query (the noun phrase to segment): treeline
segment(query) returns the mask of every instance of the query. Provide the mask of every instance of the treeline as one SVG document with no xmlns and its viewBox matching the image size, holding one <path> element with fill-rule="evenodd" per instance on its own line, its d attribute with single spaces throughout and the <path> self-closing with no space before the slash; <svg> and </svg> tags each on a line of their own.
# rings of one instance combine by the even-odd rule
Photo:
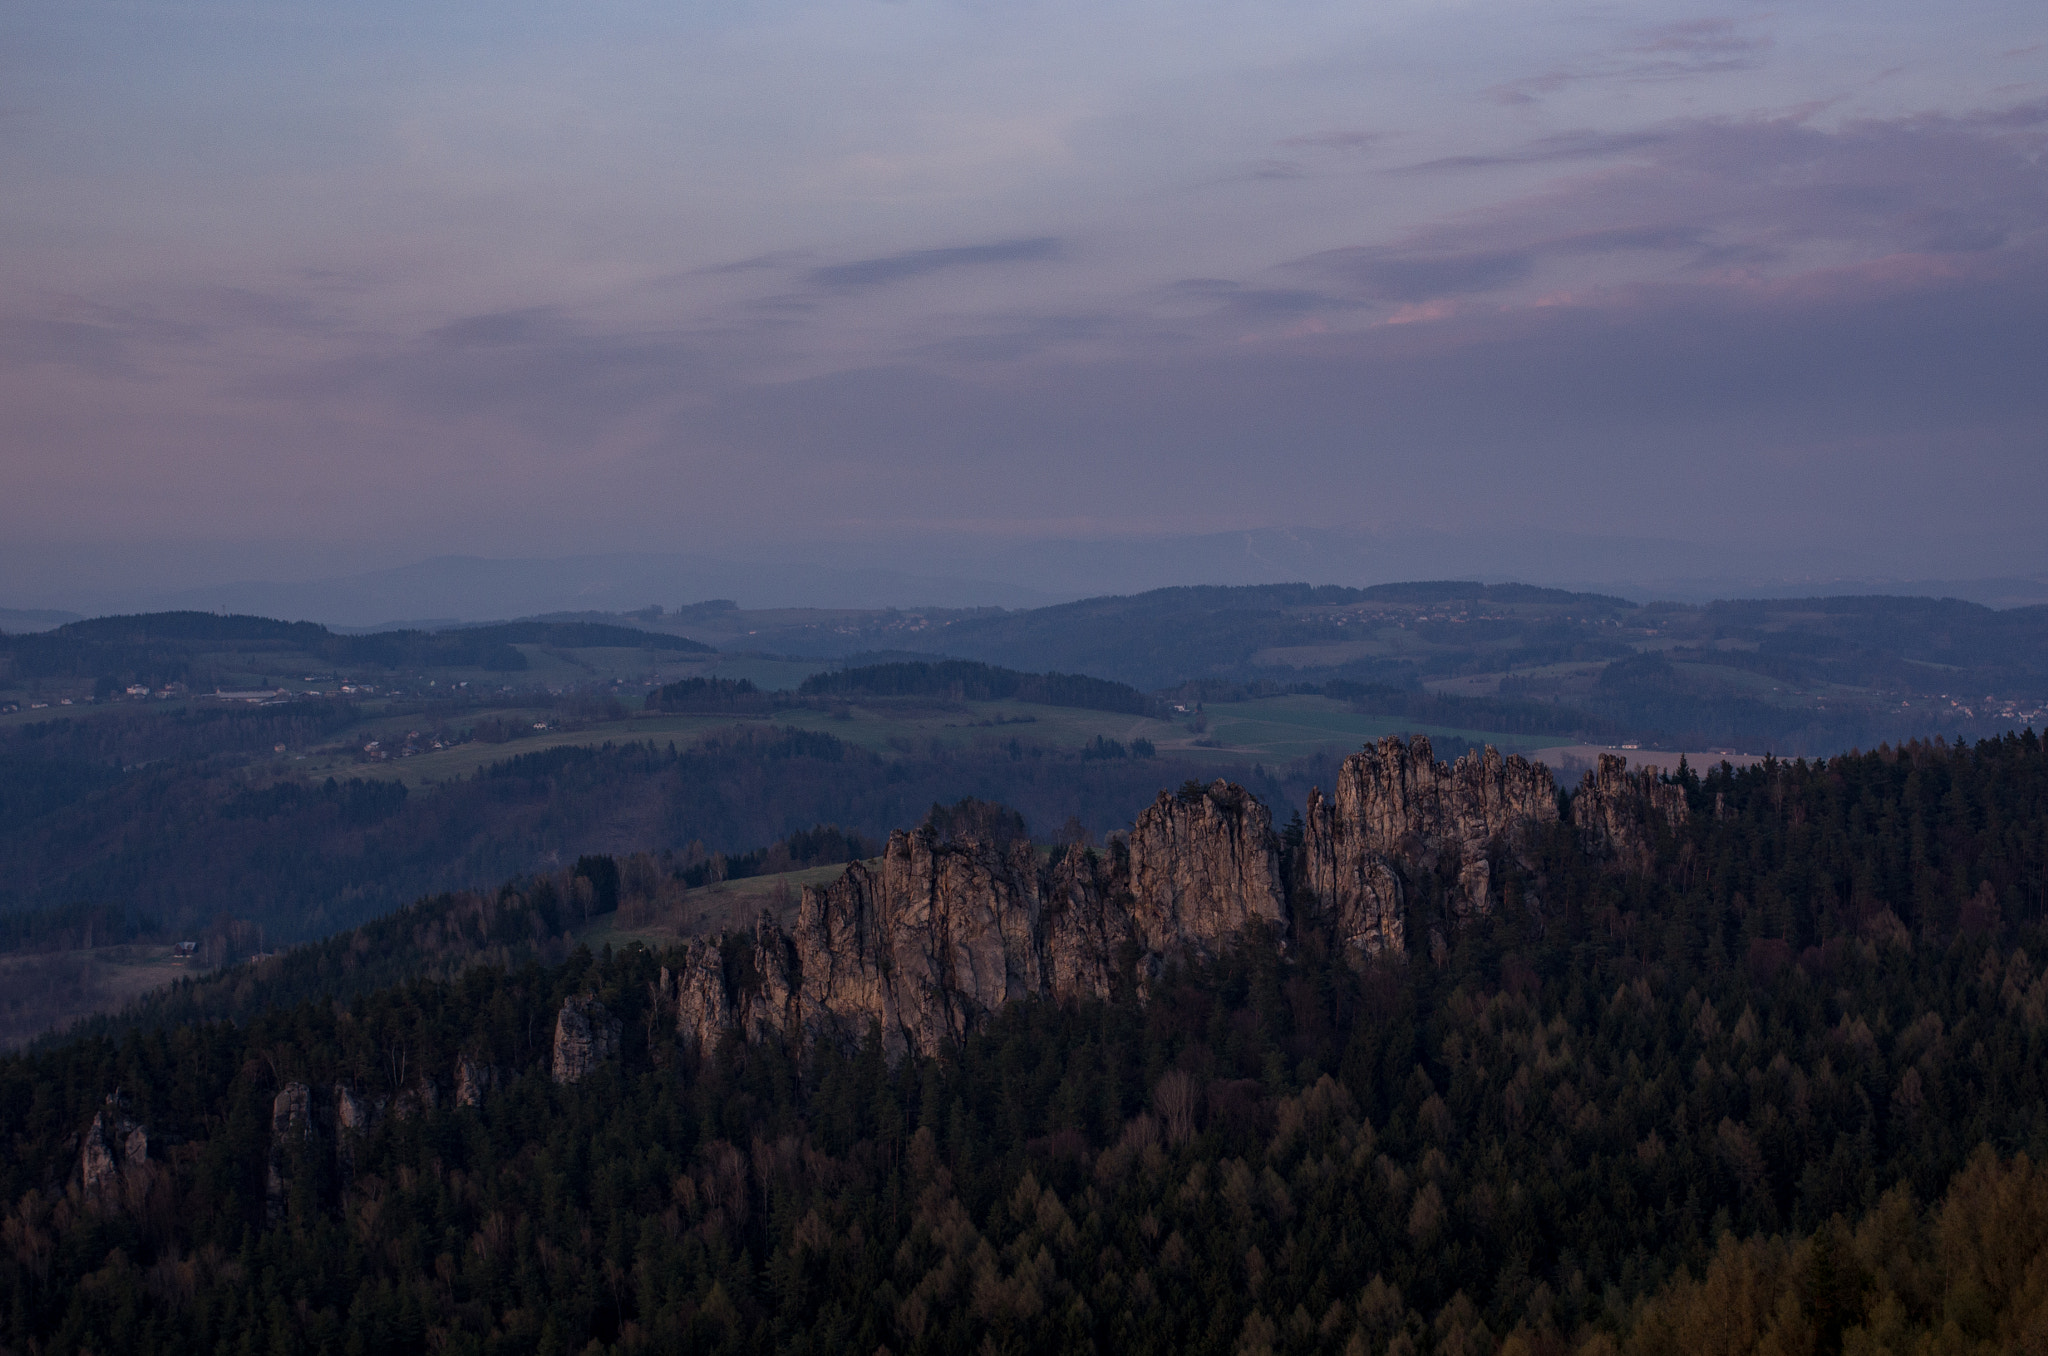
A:
<svg viewBox="0 0 2048 1356">
<path fill-rule="evenodd" d="M 1130 685 L 1071 673 L 1027 673 L 962 659 L 927 662 L 895 662 L 855 666 L 811 675 L 797 688 L 800 695 L 818 697 L 936 697 L 956 701 L 1015 700 L 1040 704 L 1144 715 L 1157 704 Z"/>
<path fill-rule="evenodd" d="M 458 637 L 510 644 L 536 644 L 559 648 L 633 648 L 678 653 L 716 654 L 715 647 L 683 636 L 606 623 L 583 621 L 525 621 L 477 626 L 465 626 L 432 633 L 409 632 L 375 633 L 360 639 L 393 634 L 411 635 L 430 634 L 439 637 Z"/>
<path fill-rule="evenodd" d="M 1867 705 L 1838 701 L 1822 705 L 1809 700 L 1735 692 L 1724 684 L 1688 674 L 1684 665 L 1661 653 L 1648 653 L 1610 663 L 1601 673 L 1591 693 L 1577 702 L 1590 726 L 1625 731 L 1655 745 L 1672 748 L 1733 747 L 1794 752 L 1825 751 L 1903 741 L 1948 721 L 1963 724 L 1961 713 L 1935 709 L 1922 699 L 1904 707 Z M 1710 657 L 1716 665 L 1763 672 L 1787 685 L 1830 681 L 1809 671 L 1791 671 L 1781 660 L 1737 653 L 1727 658 L 1718 653 Z M 1925 669 L 1902 680 L 1925 685 Z"/>
<path fill-rule="evenodd" d="M 1430 691 L 1418 685 L 1336 678 L 1319 685 L 1323 695 L 1350 703 L 1358 712 L 1438 725 L 1515 735 L 1561 735 L 1606 743 L 1625 737 L 1661 748 L 1735 748 L 1797 754 L 1906 741 L 1951 713 L 1936 713 L 1926 702 L 1897 709 L 1838 703 L 1832 706 L 1738 694 L 1714 681 L 1690 677 L 1664 653 L 1632 654 L 1607 662 L 1588 693 L 1554 701 L 1525 695 L 1550 684 L 1507 677 L 1496 697 L 1462 696 Z M 1716 665 L 1769 673 L 1787 683 L 1813 680 L 1780 661 L 1739 652 L 1710 656 Z"/>
<path fill-rule="evenodd" d="M 795 705 L 786 693 L 763 693 L 751 680 L 710 677 L 691 677 L 664 685 L 647 694 L 644 705 L 647 710 L 674 713 L 763 713 Z"/>
<path fill-rule="evenodd" d="M 1159 703 L 1127 685 L 1075 674 L 1025 673 L 969 661 L 943 660 L 930 662 L 905 661 L 860 665 L 809 675 L 794 692 L 762 692 L 751 680 L 710 677 L 686 678 L 654 690 L 646 698 L 646 709 L 670 712 L 724 712 L 757 713 L 859 698 L 927 698 L 953 702 L 1011 700 L 1056 706 L 1144 714 L 1150 713 Z"/>
<path fill-rule="evenodd" d="M 1350 703 L 1355 711 L 1414 721 L 1418 724 L 1526 735 L 1581 735 L 1589 738 L 1612 733 L 1610 726 L 1596 716 L 1556 704 L 1537 701 L 1447 695 L 1421 689 L 1335 679 L 1322 685 L 1323 695 Z"/>
<path fill-rule="evenodd" d="M 1568 821 L 1509 864 L 1504 907 L 1399 960 L 1357 972 L 1304 931 L 1286 951 L 1264 933 L 1104 1004 L 1013 1003 L 945 1058 L 888 1065 L 879 1047 L 679 1046 L 659 977 L 676 958 L 638 950 L 492 968 L 214 1022 L 141 1030 L 0 1061 L 0 1339 L 16 1349 L 210 1351 L 244 1342 L 302 1351 L 1072 1352 L 1534 1353 L 2028 1350 L 2048 1271 L 2048 1194 L 2032 1164 L 2048 1151 L 2048 930 L 2042 928 L 2048 755 L 2030 737 L 1967 749 L 1930 746 L 1681 778 L 1692 814 L 1641 876 L 1586 857 Z M 619 1022 L 617 1050 L 573 1086 L 550 1079 L 554 1014 L 583 993 Z M 95 1196 L 76 1185 L 82 1133 L 101 1111 L 147 1130 L 148 1154 Z M 312 1134 L 274 1138 L 274 1097 L 292 1082 L 310 1089 Z M 473 1108 L 447 1096 L 459 1059 L 493 1075 Z M 371 1113 L 341 1128 L 337 1087 Z M 1411 936 L 1433 919 L 1425 882 Z"/>
<path fill-rule="evenodd" d="M 692 861 L 675 868 L 674 875 L 687 888 L 697 888 L 717 881 L 743 879 L 877 857 L 883 847 L 881 840 L 841 829 L 836 825 L 819 825 L 807 830 L 797 830 L 778 842 L 748 852 L 729 855 L 722 853 L 704 854 L 701 843 L 693 844 Z"/>
<path fill-rule="evenodd" d="M 156 920 L 117 904 L 79 902 L 51 909 L 21 914 L 0 914 L 0 953 L 40 953 L 110 946 L 162 935 Z"/>
</svg>

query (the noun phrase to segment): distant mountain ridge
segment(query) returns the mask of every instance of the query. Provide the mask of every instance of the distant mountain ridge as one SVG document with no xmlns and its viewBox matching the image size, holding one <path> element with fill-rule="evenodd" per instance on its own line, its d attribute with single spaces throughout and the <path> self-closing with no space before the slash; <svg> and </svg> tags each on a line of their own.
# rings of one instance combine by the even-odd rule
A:
<svg viewBox="0 0 2048 1356">
<path fill-rule="evenodd" d="M 88 614 L 189 608 L 318 620 L 335 626 L 368 627 L 426 618 L 470 621 L 558 612 L 623 611 L 725 596 L 750 608 L 1027 607 L 1188 584 L 1247 586 L 1311 579 L 1357 587 L 1413 578 L 1484 577 L 1623 596 L 1637 601 L 1859 594 L 1953 596 L 2000 607 L 2048 602 L 2048 561 L 2031 542 L 1975 543 L 1967 553 L 1893 543 L 1859 552 L 1788 543 L 1755 550 L 1652 533 L 1593 535 L 1531 525 L 1512 531 L 1282 527 L 1118 537 L 1005 539 L 936 530 L 861 542 L 806 542 L 717 553 L 705 549 L 590 552 L 549 558 L 450 554 L 306 578 L 272 577 L 245 554 L 231 564 L 204 552 L 133 546 L 64 552 L 0 550 L 0 601 Z"/>
</svg>

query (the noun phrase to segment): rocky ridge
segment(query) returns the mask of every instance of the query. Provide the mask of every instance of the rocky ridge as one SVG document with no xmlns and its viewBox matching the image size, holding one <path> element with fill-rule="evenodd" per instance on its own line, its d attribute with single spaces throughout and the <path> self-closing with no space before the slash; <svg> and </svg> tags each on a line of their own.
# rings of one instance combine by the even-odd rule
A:
<svg viewBox="0 0 2048 1356">
<path fill-rule="evenodd" d="M 1322 927 L 1361 964 L 1374 955 L 1405 952 L 1410 891 L 1428 875 L 1444 882 L 1445 921 L 1454 928 L 1499 906 L 1502 866 L 1531 867 L 1524 853 L 1531 833 L 1558 822 L 1559 804 L 1551 773 L 1541 764 L 1486 748 L 1446 766 L 1419 737 L 1383 739 L 1345 760 L 1330 797 L 1312 791 L 1304 820 L 1298 876 L 1302 897 L 1290 897 L 1284 852 L 1267 808 L 1243 788 L 1221 780 L 1161 796 L 1102 851 L 1063 848 L 1043 862 L 1012 812 L 967 802 L 892 837 L 878 862 L 850 864 L 837 882 L 805 888 L 796 922 L 786 930 L 765 914 L 752 931 L 692 946 L 676 974 L 663 973 L 659 987 L 685 1042 L 707 1050 L 722 1037 L 858 1040 L 878 1028 L 887 1056 L 930 1055 L 966 1035 L 1005 1002 L 1039 994 L 1059 1001 L 1106 996 L 1125 981 L 1139 988 L 1174 959 L 1210 955 L 1247 927 L 1270 927 L 1286 941 L 1302 928 Z M 1580 790 L 1574 820 L 1590 848 L 1628 870 L 1648 866 L 1660 822 L 1675 828 L 1685 820 L 1684 792 L 1605 757 Z M 562 1080 L 563 1024 L 557 1027 L 557 1079 Z"/>
</svg>

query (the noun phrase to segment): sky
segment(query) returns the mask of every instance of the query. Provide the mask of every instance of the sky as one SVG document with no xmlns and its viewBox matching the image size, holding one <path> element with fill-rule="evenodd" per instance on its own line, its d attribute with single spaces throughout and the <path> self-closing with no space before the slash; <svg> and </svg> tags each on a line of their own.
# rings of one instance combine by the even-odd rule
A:
<svg viewBox="0 0 2048 1356">
<path fill-rule="evenodd" d="M 13 0 L 0 11 L 0 603 L 61 606 L 67 580 L 166 586 L 363 571 L 446 554 L 533 557 L 624 551 L 790 560 L 817 553 L 897 568 L 1026 546 L 1296 528 L 1436 539 L 1686 541 L 1742 557 L 1797 548 L 1873 576 L 2048 572 L 2048 32 L 2037 3 L 1813 0 L 1773 7 L 1512 0 L 1101 0 L 530 3 L 526 0 Z"/>
</svg>

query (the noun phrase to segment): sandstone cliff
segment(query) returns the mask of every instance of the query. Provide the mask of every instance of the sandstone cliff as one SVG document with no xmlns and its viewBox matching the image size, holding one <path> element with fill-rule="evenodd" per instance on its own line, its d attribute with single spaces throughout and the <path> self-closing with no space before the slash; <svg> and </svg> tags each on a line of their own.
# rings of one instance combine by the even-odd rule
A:
<svg viewBox="0 0 2048 1356">
<path fill-rule="evenodd" d="M 1160 795 L 1106 851 L 1063 849 L 1043 864 L 1013 813 L 967 801 L 891 838 L 878 861 L 852 864 L 831 885 L 806 887 L 794 924 L 786 930 L 766 913 L 751 932 L 695 944 L 654 987 L 686 1044 L 709 1050 L 724 1036 L 858 1042 L 877 1029 L 888 1058 L 934 1054 L 979 1026 L 1002 1004 L 1038 994 L 1063 1001 L 1110 996 L 1121 982 L 1144 984 L 1168 962 L 1213 955 L 1249 925 L 1272 928 L 1285 941 L 1296 927 L 1283 857 L 1267 808 L 1241 787 L 1220 781 Z M 1407 901 L 1432 877 L 1443 884 L 1450 926 L 1498 906 L 1498 868 L 1525 858 L 1530 835 L 1558 819 L 1556 788 L 1545 766 L 1488 748 L 1445 765 L 1422 737 L 1383 739 L 1345 760 L 1330 796 L 1311 792 L 1299 867 L 1338 943 L 1357 960 L 1407 949 Z M 1590 848 L 1632 864 L 1647 862 L 1653 822 L 1682 823 L 1683 793 L 1604 762 L 1578 797 L 1576 816 Z M 557 1032 L 557 1078 L 602 1058 L 566 1006 Z M 1437 930 L 1432 952 L 1448 944 Z"/>
<path fill-rule="evenodd" d="M 266 1185 L 266 1214 L 273 1222 L 283 1218 L 287 1211 L 298 1149 L 311 1141 L 313 1130 L 313 1100 L 311 1090 L 304 1082 L 292 1082 L 284 1085 L 273 1099 L 271 1139 L 267 1162 Z"/>
<path fill-rule="evenodd" d="M 1178 795 L 1163 792 L 1138 818 L 1130 838 L 1130 890 L 1132 918 L 1141 944 L 1150 954 L 1208 953 L 1252 922 L 1281 926 L 1287 919 L 1280 859 L 1267 808 L 1241 787 L 1219 780 L 1204 790 L 1186 789 Z"/>
<path fill-rule="evenodd" d="M 458 1107 L 478 1107 L 485 1096 L 495 1087 L 497 1077 L 496 1068 L 473 1059 L 466 1053 L 458 1054 L 455 1076 L 455 1102 Z"/>
<path fill-rule="evenodd" d="M 959 1039 L 1002 1003 L 1042 991 L 1039 870 L 1027 838 L 991 813 L 894 833 L 875 867 L 856 862 L 833 884 L 805 889 L 794 926 L 786 933 L 766 914 L 750 936 L 694 946 L 672 982 L 678 1028 L 688 1042 L 707 1048 L 728 1030 L 754 1040 L 773 1032 L 800 1040 L 822 1036 L 856 1043 L 875 1025 L 892 1060 L 908 1050 L 927 1055 Z"/>
<path fill-rule="evenodd" d="M 753 1040 L 773 1032 L 798 1040 L 828 1038 L 855 1043 L 875 1026 L 892 1061 L 907 1052 L 929 1055 L 962 1038 L 1004 1003 L 1043 993 L 1061 999 L 1108 995 L 1127 946 L 1154 966 L 1170 956 L 1207 954 L 1248 922 L 1285 923 L 1284 887 L 1267 809 L 1242 788 L 1220 781 L 1196 794 L 1161 796 L 1108 856 L 1075 851 L 1044 867 L 1013 813 L 968 803 L 891 837 L 878 863 L 854 863 L 831 885 L 805 888 L 796 922 L 786 933 L 766 915 L 750 935 L 693 946 L 677 974 L 660 982 L 685 1041 L 706 1049 L 729 1031 Z"/>
<path fill-rule="evenodd" d="M 118 1094 L 110 1094 L 101 1110 L 97 1112 L 85 1135 L 80 1156 L 80 1181 L 88 1195 L 109 1192 L 120 1186 L 125 1178 L 147 1163 L 149 1139 L 146 1129 L 127 1115 Z"/>
<path fill-rule="evenodd" d="M 1447 765 L 1436 760 L 1429 739 L 1419 736 L 1409 741 L 1389 736 L 1344 760 L 1331 799 L 1312 791 L 1305 820 L 1306 879 L 1327 912 L 1341 944 L 1364 955 L 1405 949 L 1404 873 L 1441 873 L 1453 882 L 1449 903 L 1456 917 L 1489 913 L 1496 900 L 1492 869 L 1498 856 L 1516 849 L 1530 827 L 1557 820 L 1555 786 L 1547 767 L 1488 747 Z"/>
<path fill-rule="evenodd" d="M 1682 786 L 1659 782 L 1657 770 L 1649 767 L 1631 774 L 1623 757 L 1602 753 L 1595 769 L 1588 771 L 1572 801 L 1572 817 L 1586 850 L 1632 872 L 1648 870 L 1654 860 L 1656 834 L 1680 828 L 1688 819 L 1688 806 Z"/>
<path fill-rule="evenodd" d="M 566 1000 L 556 1023 L 552 1055 L 552 1077 L 557 1084 L 572 1084 L 586 1077 L 604 1060 L 617 1052 L 621 1026 L 594 996 L 577 994 Z"/>
<path fill-rule="evenodd" d="M 1129 844 L 1120 840 L 1112 843 L 1107 855 L 1074 847 L 1056 854 L 1040 897 L 1041 960 L 1040 971 L 1043 992 L 1062 1002 L 1110 996 L 1125 952 L 1141 953 L 1131 909 Z"/>
</svg>

